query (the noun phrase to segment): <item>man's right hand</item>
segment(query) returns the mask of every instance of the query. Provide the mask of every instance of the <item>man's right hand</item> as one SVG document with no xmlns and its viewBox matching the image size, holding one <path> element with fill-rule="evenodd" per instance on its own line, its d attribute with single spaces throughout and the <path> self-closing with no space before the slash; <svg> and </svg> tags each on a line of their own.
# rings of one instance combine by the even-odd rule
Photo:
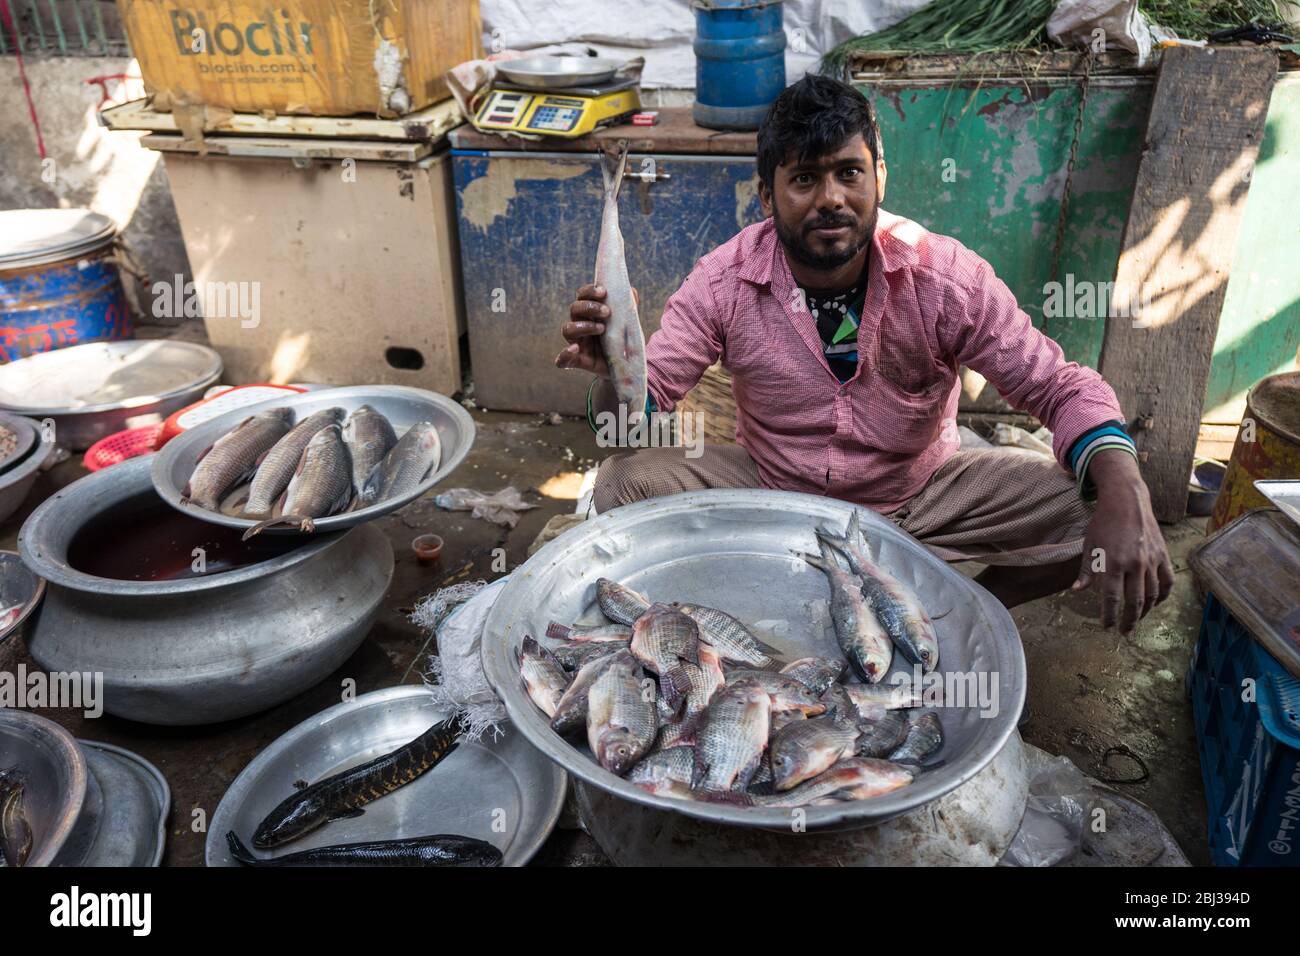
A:
<svg viewBox="0 0 1300 956">
<path fill-rule="evenodd" d="M 599 338 L 605 329 L 604 321 L 610 316 L 610 310 L 604 303 L 606 291 L 601 285 L 587 284 L 579 289 L 576 300 L 571 304 L 569 321 L 563 326 L 562 333 L 568 344 L 555 360 L 556 367 L 580 369 L 591 372 L 602 378 L 608 378 L 609 372 Z"/>
</svg>

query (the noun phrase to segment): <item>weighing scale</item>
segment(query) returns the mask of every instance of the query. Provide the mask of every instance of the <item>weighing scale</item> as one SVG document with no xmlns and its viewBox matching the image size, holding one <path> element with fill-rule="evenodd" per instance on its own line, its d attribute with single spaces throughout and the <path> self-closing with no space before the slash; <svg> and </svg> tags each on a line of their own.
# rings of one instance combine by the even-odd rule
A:
<svg viewBox="0 0 1300 956">
<path fill-rule="evenodd" d="M 615 123 L 640 110 L 639 84 L 636 78 L 628 77 L 595 84 L 567 87 L 550 91 L 541 91 L 502 81 L 493 87 L 476 114 L 475 125 L 481 129 L 574 138 L 591 132 L 598 127 Z"/>
</svg>

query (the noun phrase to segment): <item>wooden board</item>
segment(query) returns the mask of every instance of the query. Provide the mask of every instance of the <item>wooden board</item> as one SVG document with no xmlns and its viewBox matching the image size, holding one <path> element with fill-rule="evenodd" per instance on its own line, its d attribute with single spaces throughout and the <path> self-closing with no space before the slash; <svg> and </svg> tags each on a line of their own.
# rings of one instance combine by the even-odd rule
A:
<svg viewBox="0 0 1300 956">
<path fill-rule="evenodd" d="M 193 119 L 193 128 L 205 135 L 241 135 L 248 136 L 371 139 L 428 142 L 437 147 L 448 132 L 463 121 L 455 101 L 448 100 L 399 118 L 385 119 L 373 116 L 332 117 L 243 113 L 211 108 L 196 108 L 191 113 L 154 110 L 147 97 L 103 110 L 98 114 L 101 125 L 115 129 L 170 133 L 190 132 L 189 119 Z"/>
<path fill-rule="evenodd" d="M 686 153 L 754 156 L 756 151 L 756 134 L 711 130 L 695 125 L 690 107 L 659 108 L 659 122 L 654 126 L 646 127 L 623 124 L 601 128 L 588 135 L 571 139 L 548 137 L 537 141 L 482 132 L 467 124 L 455 130 L 451 137 L 451 143 L 456 149 L 503 150 L 530 152 L 591 152 L 605 144 L 622 139 L 629 139 L 629 151 L 635 153 Z"/>
<path fill-rule="evenodd" d="M 426 142 L 409 142 L 405 143 L 363 140 L 254 137 L 229 136 L 205 138 L 201 147 L 179 134 L 150 133 L 140 139 L 142 146 L 164 152 L 210 153 L 214 155 L 253 158 L 275 158 L 296 160 L 351 159 L 359 161 L 415 162 L 431 154 L 434 146 Z"/>
<path fill-rule="evenodd" d="M 1100 369 L 1117 394 L 1137 444 L 1143 472 L 1159 521 L 1182 519 L 1220 313 L 1235 252 L 1237 237 L 1278 65 L 1276 54 L 1267 49 L 1178 47 L 1164 52 L 1115 279 L 1116 290 L 1103 344 Z"/>
</svg>

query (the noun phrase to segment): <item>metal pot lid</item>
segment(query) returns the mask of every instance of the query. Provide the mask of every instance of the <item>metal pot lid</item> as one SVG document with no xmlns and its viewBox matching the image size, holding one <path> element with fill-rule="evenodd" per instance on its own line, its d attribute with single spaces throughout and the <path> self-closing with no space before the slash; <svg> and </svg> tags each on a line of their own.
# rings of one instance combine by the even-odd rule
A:
<svg viewBox="0 0 1300 956">
<path fill-rule="evenodd" d="M 66 259 L 101 248 L 109 243 L 116 233 L 116 225 L 109 217 L 84 209 L 20 209 L 0 211 L 0 269 L 12 269 L 42 264 Z"/>
<path fill-rule="evenodd" d="M 86 343 L 32 355 L 0 366 L 0 409 L 35 418 L 73 413 L 89 413 L 135 407 L 179 395 L 201 384 L 215 383 L 223 370 L 220 355 L 210 348 L 196 343 L 160 340 L 138 340 Z"/>
<path fill-rule="evenodd" d="M 107 743 L 77 740 L 94 784 L 73 833 L 55 860 L 55 866 L 110 867 L 158 867 L 161 863 L 165 846 L 165 823 L 170 810 L 171 798 L 170 789 L 164 777 L 153 764 L 133 752 Z"/>
<path fill-rule="evenodd" d="M 547 55 L 539 55 L 501 62 L 497 64 L 498 73 L 510 81 L 533 88 L 544 89 L 559 89 L 574 86 L 604 82 L 612 78 L 623 64 L 613 59 L 590 57 Z"/>
<path fill-rule="evenodd" d="M 503 866 L 522 866 L 536 853 L 554 828 L 563 806 L 568 780 L 561 768 L 534 748 L 516 728 L 507 725 L 502 735 L 463 743 L 436 767 L 407 785 L 367 805 L 362 816 L 334 821 L 301 839 L 270 851 L 252 850 L 257 856 L 275 857 L 321 846 L 409 838 L 447 833 L 483 839 L 503 851 Z M 226 833 L 233 830 L 247 846 L 257 825 L 294 789 L 295 780 L 314 782 L 398 748 L 447 716 L 426 687 L 407 685 L 368 693 L 320 712 L 273 741 L 233 781 L 210 820 L 205 852 L 207 866 L 237 866 L 228 849 Z"/>
</svg>

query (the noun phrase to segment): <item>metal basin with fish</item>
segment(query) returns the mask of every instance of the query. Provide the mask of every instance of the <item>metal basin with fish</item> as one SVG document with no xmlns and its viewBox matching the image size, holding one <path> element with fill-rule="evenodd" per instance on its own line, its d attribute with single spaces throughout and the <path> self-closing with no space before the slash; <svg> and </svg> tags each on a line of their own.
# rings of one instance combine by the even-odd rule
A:
<svg viewBox="0 0 1300 956">
<path fill-rule="evenodd" d="M 472 418 L 458 402 L 433 392 L 405 386 L 372 385 L 322 389 L 241 408 L 198 425 L 174 438 L 153 458 L 152 475 L 156 491 L 168 504 L 199 520 L 243 531 L 257 524 L 257 520 L 239 515 L 237 504 L 245 494 L 246 486 L 232 490 L 224 496 L 222 511 L 212 511 L 182 502 L 182 493 L 203 453 L 244 419 L 258 412 L 283 406 L 293 410 L 296 422 L 318 411 L 339 407 L 349 413 L 367 404 L 388 418 L 399 438 L 414 424 L 427 420 L 436 426 L 442 450 L 439 466 L 413 490 L 351 511 L 315 520 L 316 534 L 349 528 L 397 510 L 426 493 L 461 463 L 473 445 L 476 429 Z M 294 527 L 268 527 L 266 535 L 298 534 Z"/>
<path fill-rule="evenodd" d="M 0 768 L 16 767 L 25 774 L 24 811 L 32 831 L 32 848 L 24 866 L 50 866 L 74 832 L 83 813 L 89 782 L 86 760 L 75 739 L 60 726 L 45 718 L 19 709 L 0 708 Z"/>
<path fill-rule="evenodd" d="M 19 533 L 18 551 L 27 567 L 46 581 L 47 594 L 32 622 L 27 642 L 32 657 L 46 670 L 103 672 L 105 710 L 115 715 L 154 724 L 189 725 L 226 720 L 268 709 L 320 681 L 347 659 L 365 638 L 391 581 L 394 564 L 392 547 L 383 533 L 367 526 L 308 538 L 272 536 L 241 542 L 239 533 L 178 512 L 159 500 L 150 481 L 150 457 L 141 457 L 89 475 L 56 493 L 33 512 Z"/>
<path fill-rule="evenodd" d="M 715 823 L 789 830 L 792 811 L 683 800 L 650 794 L 598 766 L 586 748 L 558 736 L 521 686 L 515 655 L 525 635 L 543 636 L 550 621 L 599 621 L 595 601 L 596 579 L 607 576 L 646 595 L 650 600 L 692 602 L 722 609 L 742 620 L 789 661 L 802 656 L 840 656 L 829 617 L 826 578 L 790 554 L 791 549 L 816 552 L 814 527 L 845 528 L 853 506 L 825 497 L 766 490 L 710 490 L 639 502 L 595 517 L 552 541 L 512 574 L 487 618 L 483 638 L 483 668 L 517 728 L 580 782 L 630 802 Z M 939 765 L 924 771 L 909 785 L 876 798 L 802 808 L 808 829 L 873 826 L 923 806 L 963 785 L 994 760 L 1014 731 L 1025 697 L 1025 660 L 1014 622 L 1000 603 L 881 516 L 862 511 L 863 527 L 879 560 L 922 598 L 935 620 L 940 649 L 939 674 L 982 680 L 994 703 L 982 717 L 978 707 L 945 707 L 941 712 L 946 738 Z M 908 666 L 895 654 L 894 672 Z"/>
<path fill-rule="evenodd" d="M 87 343 L 30 356 L 0 366 L 0 410 L 39 420 L 53 419 L 57 444 L 81 452 L 103 437 L 122 430 L 162 422 L 168 415 L 198 400 L 208 388 L 219 381 L 223 367 L 218 353 L 201 344 L 162 340 Z"/>
<path fill-rule="evenodd" d="M 404 839 L 446 833 L 486 840 L 503 852 L 505 866 L 523 866 L 541 846 L 560 817 L 566 789 L 566 776 L 555 763 L 541 754 L 515 728 L 507 726 L 502 735 L 460 745 L 436 766 L 407 785 L 368 804 L 357 818 L 336 820 L 298 840 L 257 855 L 273 857 L 335 844 Z M 413 739 L 447 716 L 423 686 L 397 686 L 369 693 L 322 711 L 275 740 L 242 771 L 227 791 L 209 822 L 206 855 L 207 866 L 236 866 L 225 837 L 233 829 L 246 844 L 266 815 L 294 790 L 295 781 L 313 783 L 391 751 Z"/>
</svg>

